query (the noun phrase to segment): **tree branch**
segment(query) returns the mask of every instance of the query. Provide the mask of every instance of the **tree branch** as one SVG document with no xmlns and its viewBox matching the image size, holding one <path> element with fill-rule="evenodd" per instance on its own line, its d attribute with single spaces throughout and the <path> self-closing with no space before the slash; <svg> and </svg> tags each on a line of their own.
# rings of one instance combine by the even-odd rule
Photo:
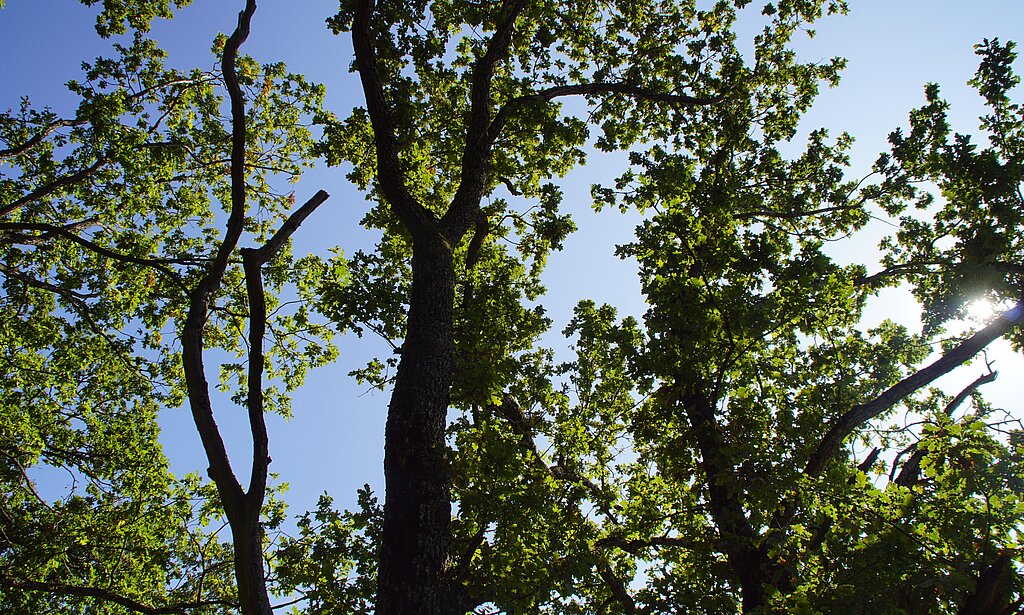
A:
<svg viewBox="0 0 1024 615">
<path fill-rule="evenodd" d="M 262 280 L 262 264 L 258 250 L 241 249 L 249 309 L 249 339 L 246 406 L 253 444 L 251 474 L 246 496 L 251 506 L 261 507 L 265 497 L 269 462 L 269 439 L 264 416 L 264 398 L 262 388 L 262 380 L 265 364 L 263 345 L 267 322 L 267 312 L 265 296 Z"/>
<path fill-rule="evenodd" d="M 257 252 L 259 256 L 260 264 L 266 264 L 282 248 L 284 244 L 306 219 L 310 215 L 329 198 L 329 194 L 324 190 L 320 190 L 297 210 L 290 215 L 270 239 Z"/>
<path fill-rule="evenodd" d="M 839 417 L 823 437 L 804 469 L 804 473 L 810 476 L 818 476 L 831 458 L 837 453 L 846 437 L 866 422 L 888 410 L 911 394 L 968 361 L 989 344 L 1019 326 L 1024 319 L 1024 301 L 1020 301 L 990 324 L 947 352 L 932 364 L 903 379 L 869 402 L 855 406 Z"/>
<path fill-rule="evenodd" d="M 80 126 L 86 124 L 88 120 L 82 119 L 73 120 L 59 119 L 51 122 L 42 127 L 39 132 L 20 145 L 6 149 L 0 150 L 0 161 L 22 154 L 38 145 L 47 137 L 62 128 Z"/>
<path fill-rule="evenodd" d="M 54 180 L 49 183 L 39 187 L 20 198 L 0 208 L 0 216 L 5 216 L 16 211 L 22 207 L 50 195 L 60 189 L 78 182 L 89 177 L 101 169 L 109 161 L 105 155 L 100 155 L 94 164 L 86 168 Z"/>
<path fill-rule="evenodd" d="M 352 36 L 355 56 L 355 65 L 359 74 L 374 135 L 377 167 L 377 181 L 384 198 L 415 239 L 430 236 L 437 237 L 436 216 L 418 202 L 408 188 L 399 157 L 399 148 L 390 108 L 384 94 L 384 88 L 379 71 L 371 21 L 375 8 L 375 0 L 357 0 L 353 18 Z"/>
<path fill-rule="evenodd" d="M 486 186 L 494 138 L 490 138 L 490 121 L 492 97 L 491 88 L 496 67 L 507 57 L 514 33 L 516 21 L 528 4 L 529 0 L 504 0 L 501 5 L 502 19 L 488 43 L 485 53 L 475 62 L 471 79 L 470 114 L 466 130 L 466 139 L 461 164 L 459 187 L 448 210 L 443 217 L 442 224 L 451 243 L 457 242 L 474 222 Z"/>
<path fill-rule="evenodd" d="M 654 547 L 660 547 L 681 548 L 693 550 L 699 545 L 693 541 L 665 536 L 658 536 L 645 539 L 627 539 L 617 536 L 609 536 L 595 541 L 595 546 L 604 547 L 611 547 L 618 548 L 633 555 L 640 555 L 643 549 Z"/>
<path fill-rule="evenodd" d="M 129 610 L 146 615 L 182 615 L 193 609 L 199 609 L 216 606 L 224 606 L 234 608 L 238 607 L 237 603 L 224 600 L 214 600 L 183 602 L 160 607 L 150 606 L 103 588 L 15 579 L 6 575 L 0 575 L 0 584 L 9 588 L 30 591 L 66 596 L 86 597 L 114 603 Z"/>
<path fill-rule="evenodd" d="M 899 474 L 893 482 L 907 488 L 917 481 L 920 469 L 920 464 L 924 457 L 925 453 L 919 446 L 915 445 L 913 454 L 903 466 Z M 998 372 L 990 372 L 979 377 L 956 395 L 947 405 L 944 409 L 944 414 L 950 418 L 960 405 L 981 386 L 994 381 L 997 377 Z M 894 472 L 895 464 L 899 457 L 894 462 Z"/>
<path fill-rule="evenodd" d="M 233 472 L 224 443 L 213 415 L 208 383 L 206 379 L 203 356 L 204 344 L 203 330 L 205 326 L 213 293 L 220 287 L 231 256 L 236 248 L 243 229 L 246 196 L 244 168 L 246 140 L 246 122 L 244 101 L 237 77 L 235 65 L 238 49 L 248 35 L 251 18 L 256 8 L 255 0 L 247 0 L 245 9 L 239 16 L 238 26 L 226 42 L 222 60 L 222 68 L 232 107 L 231 198 L 230 213 L 224 238 L 205 275 L 191 294 L 189 311 L 182 334 L 182 360 L 193 417 L 210 464 L 209 472 L 216 485 L 229 518 L 241 516 L 244 506 L 244 491 Z"/>
<path fill-rule="evenodd" d="M 253 443 L 252 464 L 247 496 L 251 507 L 261 508 L 265 497 L 269 462 L 269 439 L 266 426 L 262 381 L 265 365 L 263 346 L 267 325 L 267 309 L 262 277 L 262 266 L 273 257 L 307 217 L 329 197 L 327 192 L 320 190 L 288 218 L 266 244 L 257 249 L 241 249 L 249 308 L 249 342 L 246 404 Z"/>
<path fill-rule="evenodd" d="M 111 250 L 71 232 L 88 223 L 96 224 L 95 220 L 88 220 L 70 225 L 58 226 L 45 223 L 0 223 L 0 231 L 34 231 L 44 233 L 44 235 L 34 237 L 18 235 L 20 239 L 45 241 L 54 235 L 67 239 L 97 254 L 114 260 L 151 267 L 158 270 L 169 278 L 182 289 L 188 290 L 178 275 L 165 265 L 170 264 L 189 264 L 195 261 L 179 259 L 151 259 L 132 256 Z"/>
<path fill-rule="evenodd" d="M 537 102 L 547 102 L 556 98 L 577 95 L 619 94 L 653 102 L 682 106 L 693 106 L 714 104 L 722 101 L 723 97 L 699 97 L 687 95 L 659 92 L 634 84 L 610 82 L 597 82 L 588 84 L 581 84 L 551 87 L 532 94 L 520 96 L 509 100 L 498 112 L 488 130 L 488 139 L 492 142 L 496 141 L 510 118 L 521 108 Z"/>
<path fill-rule="evenodd" d="M 907 274 L 924 274 L 933 272 L 927 267 L 932 266 L 937 266 L 948 265 L 948 262 L 940 261 L 921 261 L 894 265 L 871 275 L 858 278 L 854 280 L 855 286 L 866 286 L 873 287 L 881 283 L 887 278 Z"/>
<path fill-rule="evenodd" d="M 598 562 L 597 566 L 599 575 L 606 584 L 614 597 L 623 606 L 623 612 L 630 615 L 636 612 L 636 604 L 622 580 L 616 575 L 607 562 L 602 560 Z"/>
</svg>

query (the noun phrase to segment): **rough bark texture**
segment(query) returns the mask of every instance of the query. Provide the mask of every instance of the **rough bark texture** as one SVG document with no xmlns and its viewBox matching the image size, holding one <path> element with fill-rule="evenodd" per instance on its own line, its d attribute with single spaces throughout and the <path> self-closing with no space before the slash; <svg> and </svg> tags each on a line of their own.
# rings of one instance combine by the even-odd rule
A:
<svg viewBox="0 0 1024 615">
<path fill-rule="evenodd" d="M 385 436 L 385 478 L 387 489 L 384 511 L 384 539 L 381 550 L 376 610 L 378 614 L 426 615 L 446 612 L 447 592 L 447 564 L 450 538 L 450 473 L 444 435 L 452 374 L 453 340 L 453 312 L 455 280 L 451 253 L 439 238 L 436 242 L 417 244 L 413 258 L 413 280 L 408 327 L 389 410 Z"/>
</svg>

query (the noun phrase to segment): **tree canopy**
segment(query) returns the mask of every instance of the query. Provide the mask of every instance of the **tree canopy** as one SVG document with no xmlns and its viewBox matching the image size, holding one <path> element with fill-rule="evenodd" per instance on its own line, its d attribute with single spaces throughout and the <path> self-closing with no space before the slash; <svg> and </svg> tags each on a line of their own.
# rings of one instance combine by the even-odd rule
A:
<svg viewBox="0 0 1024 615">
<path fill-rule="evenodd" d="M 78 107 L 68 118 L 27 100 L 0 115 L 0 332 L 6 377 L 0 398 L 0 607 L 11 613 L 503 613 L 1016 613 L 1024 603 L 1018 530 L 1024 510 L 1024 424 L 981 396 L 997 375 L 983 353 L 997 339 L 1024 346 L 1024 130 L 1013 42 L 982 40 L 972 86 L 987 104 L 979 132 L 955 126 L 936 83 L 865 178 L 853 176 L 848 155 L 852 136 L 800 128 L 821 87 L 836 84 L 844 61 L 801 58 L 794 46 L 816 20 L 847 9 L 837 0 L 629 1 L 343 2 L 326 27 L 352 42 L 352 73 L 365 102 L 354 109 L 325 109 L 324 88 L 282 65 L 244 55 L 258 2 L 239 0 L 239 20 L 213 42 L 214 70 L 171 69 L 149 26 L 189 3 L 103 0 L 95 27 L 115 53 L 84 63 L 82 78 L 66 84 Z M 308 373 L 368 331 L 393 348 L 350 375 L 389 394 L 382 493 L 360 489 L 354 509 L 341 511 L 326 494 L 314 510 L 291 516 L 271 478 L 266 413 L 303 412 L 289 401 Z M 540 275 L 575 227 L 559 179 L 599 151 L 622 153 L 618 175 L 593 186 L 589 200 L 597 210 L 616 208 L 640 220 L 633 239 L 614 250 L 636 264 L 647 311 L 630 316 L 581 296 L 556 353 Z M 301 174 L 321 162 L 343 174 L 372 204 L 362 223 L 376 233 L 376 245 L 355 251 L 294 256 L 290 240 L 331 201 Z M 207 475 L 174 476 L 158 441 L 160 408 L 189 407 L 206 456 Z M 865 327 L 865 306 L 887 287 L 908 288 L 921 305 L 921 330 L 891 319 Z M 883 215 L 894 228 L 877 260 L 843 264 L 831 249 Z M 216 419 L 220 404 L 241 405 L 251 433 L 251 456 L 231 459 Z M 47 472 L 71 477 L 71 487 L 54 497 L 39 491 Z M 957 369 L 975 378 L 961 390 L 944 390 L 936 381 Z M 987 300 L 1000 311 L 984 322 L 969 322 L 970 304 Z M 759 31 L 750 41 L 738 35 L 740 18 L 757 20 Z"/>
</svg>

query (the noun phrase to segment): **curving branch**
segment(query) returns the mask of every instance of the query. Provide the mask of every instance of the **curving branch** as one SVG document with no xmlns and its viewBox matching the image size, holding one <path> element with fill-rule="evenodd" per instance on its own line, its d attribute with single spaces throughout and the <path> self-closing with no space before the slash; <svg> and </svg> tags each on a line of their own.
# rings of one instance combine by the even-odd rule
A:
<svg viewBox="0 0 1024 615">
<path fill-rule="evenodd" d="M 288 218 L 266 244 L 257 249 L 241 249 L 249 308 L 249 343 L 247 385 L 247 410 L 253 444 L 252 463 L 248 491 L 246 495 L 251 507 L 260 508 L 265 498 L 269 464 L 271 460 L 269 454 L 269 439 L 264 416 L 263 378 L 265 363 L 263 344 L 266 332 L 268 315 L 262 277 L 262 266 L 272 259 L 306 218 L 330 196 L 321 189 L 301 207 L 292 214 Z"/>
<path fill-rule="evenodd" d="M 357 0 L 354 14 L 352 32 L 356 68 L 359 74 L 373 131 L 377 166 L 377 181 L 382 194 L 393 210 L 415 239 L 437 236 L 436 217 L 413 197 L 407 185 L 407 181 L 399 160 L 399 148 L 390 107 L 384 93 L 384 87 L 378 67 L 378 61 L 374 41 L 374 30 L 371 23 L 375 8 L 375 0 Z"/>
<path fill-rule="evenodd" d="M 233 608 L 237 608 L 239 604 L 224 600 L 205 600 L 186 602 L 181 602 L 159 607 L 145 604 L 131 598 L 103 588 L 18 579 L 4 575 L 0 575 L 0 586 L 14 589 L 66 596 L 86 597 L 116 604 L 129 610 L 146 615 L 185 615 L 192 610 L 206 609 L 219 606 Z"/>
<path fill-rule="evenodd" d="M 724 97 L 703 97 L 659 92 L 639 85 L 621 82 L 598 82 L 594 83 L 551 87 L 532 94 L 520 96 L 509 100 L 498 112 L 488 130 L 488 138 L 490 142 L 496 141 L 504 127 L 515 113 L 528 105 L 568 96 L 613 94 L 622 95 L 642 100 L 676 106 L 699 106 L 715 104 L 722 101 Z"/>
<path fill-rule="evenodd" d="M 855 406 L 840 416 L 825 434 L 804 468 L 804 473 L 810 476 L 817 476 L 824 470 L 827 464 L 840 449 L 845 438 L 865 423 L 890 409 L 913 393 L 968 361 L 995 340 L 1015 329 L 1024 321 L 1024 301 L 1020 301 L 990 324 L 945 353 L 935 362 L 900 381 L 869 402 Z"/>
</svg>

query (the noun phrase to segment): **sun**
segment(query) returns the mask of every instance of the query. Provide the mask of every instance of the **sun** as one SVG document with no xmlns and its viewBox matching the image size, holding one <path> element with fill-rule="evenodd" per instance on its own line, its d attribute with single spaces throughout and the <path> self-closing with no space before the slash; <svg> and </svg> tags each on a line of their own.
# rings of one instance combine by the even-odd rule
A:
<svg viewBox="0 0 1024 615">
<path fill-rule="evenodd" d="M 986 297 L 980 297 L 971 301 L 967 305 L 967 315 L 968 319 L 979 324 L 986 323 L 1002 311 L 998 302 L 992 300 Z"/>
</svg>

